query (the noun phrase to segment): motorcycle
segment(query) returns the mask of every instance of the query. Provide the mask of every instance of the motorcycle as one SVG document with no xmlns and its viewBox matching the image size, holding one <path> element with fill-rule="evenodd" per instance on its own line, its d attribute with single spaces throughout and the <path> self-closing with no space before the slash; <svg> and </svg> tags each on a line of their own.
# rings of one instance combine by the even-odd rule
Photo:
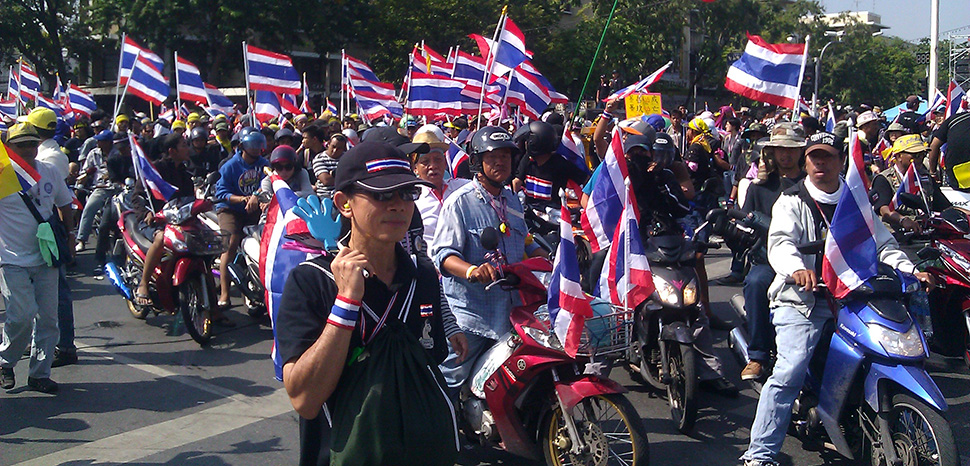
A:
<svg viewBox="0 0 970 466">
<path fill-rule="evenodd" d="M 152 274 L 149 287 L 152 306 L 140 306 L 135 303 L 134 292 L 140 282 L 146 254 L 153 240 L 142 235 L 139 229 L 140 216 L 130 210 L 122 213 L 116 225 L 121 233 L 126 254 L 120 269 L 114 262 L 108 262 L 105 268 L 107 275 L 121 296 L 126 300 L 131 314 L 138 319 L 145 319 L 149 312 L 174 314 L 179 313 L 191 337 L 202 346 L 211 338 L 211 311 L 217 298 L 215 281 L 211 272 L 213 259 L 223 253 L 227 247 L 228 236 L 220 231 L 207 228 L 199 219 L 200 214 L 212 209 L 212 203 L 207 200 L 171 200 L 155 217 L 164 223 L 164 250 L 162 258 Z"/>
<path fill-rule="evenodd" d="M 480 239 L 484 248 L 493 252 L 492 260 L 502 273 L 502 277 L 487 287 L 499 286 L 507 290 L 518 289 L 523 305 L 513 308 L 510 318 L 514 327 L 476 361 L 460 397 L 466 436 L 486 444 L 499 445 L 510 453 L 535 460 L 543 458 L 548 465 L 576 464 L 591 465 L 622 464 L 647 465 L 650 458 L 645 429 L 636 410 L 623 394 L 626 390 L 616 382 L 598 375 L 596 368 L 585 356 L 569 357 L 556 336 L 535 312 L 546 302 L 546 287 L 534 273 L 550 273 L 552 265 L 545 259 L 535 258 L 508 265 L 497 251 L 499 233 L 493 228 L 487 228 Z"/>
</svg>

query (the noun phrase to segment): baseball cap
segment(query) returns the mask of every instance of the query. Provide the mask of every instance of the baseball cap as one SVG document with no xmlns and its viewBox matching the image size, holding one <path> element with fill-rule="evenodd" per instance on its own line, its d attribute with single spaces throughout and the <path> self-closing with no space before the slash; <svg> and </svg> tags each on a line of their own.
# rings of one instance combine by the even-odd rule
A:
<svg viewBox="0 0 970 466">
<path fill-rule="evenodd" d="M 899 122 L 898 121 L 894 121 L 894 122 L 890 124 L 886 131 L 887 133 L 890 132 L 896 131 L 901 132 L 905 132 L 906 128 Z"/>
<path fill-rule="evenodd" d="M 769 142 L 764 147 L 793 147 L 797 148 L 806 147 L 806 143 L 805 132 L 803 128 L 800 124 L 791 122 L 782 122 L 774 125 L 771 130 Z"/>
<path fill-rule="evenodd" d="M 227 131 L 229 130 L 229 126 L 227 122 L 225 121 L 219 121 L 215 126 L 215 130 L 218 131 L 223 130 Z"/>
<path fill-rule="evenodd" d="M 878 116 L 872 111 L 866 111 L 857 116 L 856 127 L 859 128 L 868 123 L 874 121 L 878 121 Z"/>
<path fill-rule="evenodd" d="M 55 130 L 57 126 L 57 121 L 56 114 L 50 109 L 42 107 L 38 107 L 31 110 L 27 117 L 27 122 L 39 129 Z"/>
<path fill-rule="evenodd" d="M 642 135 L 632 135 L 627 137 L 623 144 L 625 150 L 628 152 L 635 147 L 641 147 L 649 151 L 653 150 L 652 149 L 653 143 L 648 136 Z"/>
<path fill-rule="evenodd" d="M 21 122 L 10 127 L 7 133 L 7 143 L 15 145 L 25 143 L 40 143 L 41 139 L 33 125 L 31 124 Z"/>
<path fill-rule="evenodd" d="M 104 130 L 93 136 L 96 141 L 102 141 L 100 142 L 109 141 L 113 141 L 114 133 L 110 130 Z"/>
<path fill-rule="evenodd" d="M 335 171 L 334 188 L 338 191 L 345 191 L 353 187 L 360 187 L 371 191 L 382 192 L 392 191 L 406 186 L 421 185 L 432 187 L 431 183 L 425 181 L 415 176 L 407 159 L 404 152 L 399 148 L 386 143 L 373 141 L 364 141 L 349 150 L 341 156 Z"/>
<path fill-rule="evenodd" d="M 753 133 L 760 133 L 764 135 L 769 135 L 767 128 L 764 124 L 757 122 L 753 122 L 742 132 L 741 136 L 747 138 Z"/>
<path fill-rule="evenodd" d="M 373 128 L 366 131 L 363 136 L 363 141 L 377 142 L 391 145 L 399 149 L 405 154 L 416 153 L 427 153 L 430 149 L 429 144 L 418 142 L 411 142 L 407 137 L 400 134 L 395 127 L 388 126 L 384 127 Z"/>
<path fill-rule="evenodd" d="M 818 151 L 824 151 L 832 155 L 839 156 L 841 155 L 841 150 L 838 146 L 836 137 L 834 134 L 825 132 L 818 132 L 809 137 L 808 140 L 806 150 L 806 155 Z"/>
<path fill-rule="evenodd" d="M 908 134 L 898 138 L 894 143 L 892 147 L 892 153 L 895 154 L 906 152 L 911 153 L 920 153 L 929 150 L 929 148 L 919 134 Z"/>
<path fill-rule="evenodd" d="M 641 118 L 637 117 L 638 118 L 632 118 L 621 121 L 618 125 L 622 131 L 633 135 L 641 135 L 645 134 L 650 130 L 646 129 L 651 125 Z"/>
</svg>

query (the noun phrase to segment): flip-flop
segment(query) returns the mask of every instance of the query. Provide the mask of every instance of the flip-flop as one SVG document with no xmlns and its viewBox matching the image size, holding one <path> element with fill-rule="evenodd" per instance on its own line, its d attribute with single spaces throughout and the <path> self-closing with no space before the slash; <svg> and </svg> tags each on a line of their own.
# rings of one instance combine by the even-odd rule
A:
<svg viewBox="0 0 970 466">
<path fill-rule="evenodd" d="M 152 306 L 152 301 L 149 295 L 137 293 L 136 292 L 134 301 L 135 305 L 142 307 Z"/>
</svg>

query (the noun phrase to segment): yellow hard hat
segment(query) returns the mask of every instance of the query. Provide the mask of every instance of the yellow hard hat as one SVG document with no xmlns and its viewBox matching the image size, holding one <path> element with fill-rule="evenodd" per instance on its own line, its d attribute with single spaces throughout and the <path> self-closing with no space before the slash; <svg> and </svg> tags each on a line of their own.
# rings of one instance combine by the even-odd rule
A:
<svg viewBox="0 0 970 466">
<path fill-rule="evenodd" d="M 17 144 L 30 142 L 39 143 L 41 140 L 36 130 L 32 124 L 24 123 L 17 123 L 9 128 L 7 135 L 7 143 L 12 144 Z"/>
<path fill-rule="evenodd" d="M 124 121 L 129 121 L 129 117 L 127 115 L 123 114 L 119 114 L 116 118 L 115 121 L 116 123 L 120 123 Z"/>
<path fill-rule="evenodd" d="M 36 107 L 28 115 L 27 120 L 30 124 L 39 129 L 51 130 L 51 131 L 55 130 L 57 125 L 56 114 L 50 109 L 42 107 Z"/>
<path fill-rule="evenodd" d="M 174 120 L 171 126 L 172 131 L 173 130 L 181 128 L 182 129 L 186 129 L 186 125 L 184 121 L 180 120 Z"/>
<path fill-rule="evenodd" d="M 201 117 L 198 113 L 193 112 L 189 114 L 187 118 L 187 122 L 191 122 L 200 121 Z"/>
</svg>

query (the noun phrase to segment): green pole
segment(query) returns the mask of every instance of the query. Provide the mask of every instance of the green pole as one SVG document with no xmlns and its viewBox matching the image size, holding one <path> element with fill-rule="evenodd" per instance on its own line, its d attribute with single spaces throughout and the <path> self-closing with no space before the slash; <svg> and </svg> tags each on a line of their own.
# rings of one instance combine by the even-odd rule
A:
<svg viewBox="0 0 970 466">
<path fill-rule="evenodd" d="M 610 24 L 619 0 L 615 0 L 604 28 L 589 69 L 580 94 L 577 100 L 577 110 L 582 98 L 591 76 L 605 37 L 605 35 Z"/>
</svg>

